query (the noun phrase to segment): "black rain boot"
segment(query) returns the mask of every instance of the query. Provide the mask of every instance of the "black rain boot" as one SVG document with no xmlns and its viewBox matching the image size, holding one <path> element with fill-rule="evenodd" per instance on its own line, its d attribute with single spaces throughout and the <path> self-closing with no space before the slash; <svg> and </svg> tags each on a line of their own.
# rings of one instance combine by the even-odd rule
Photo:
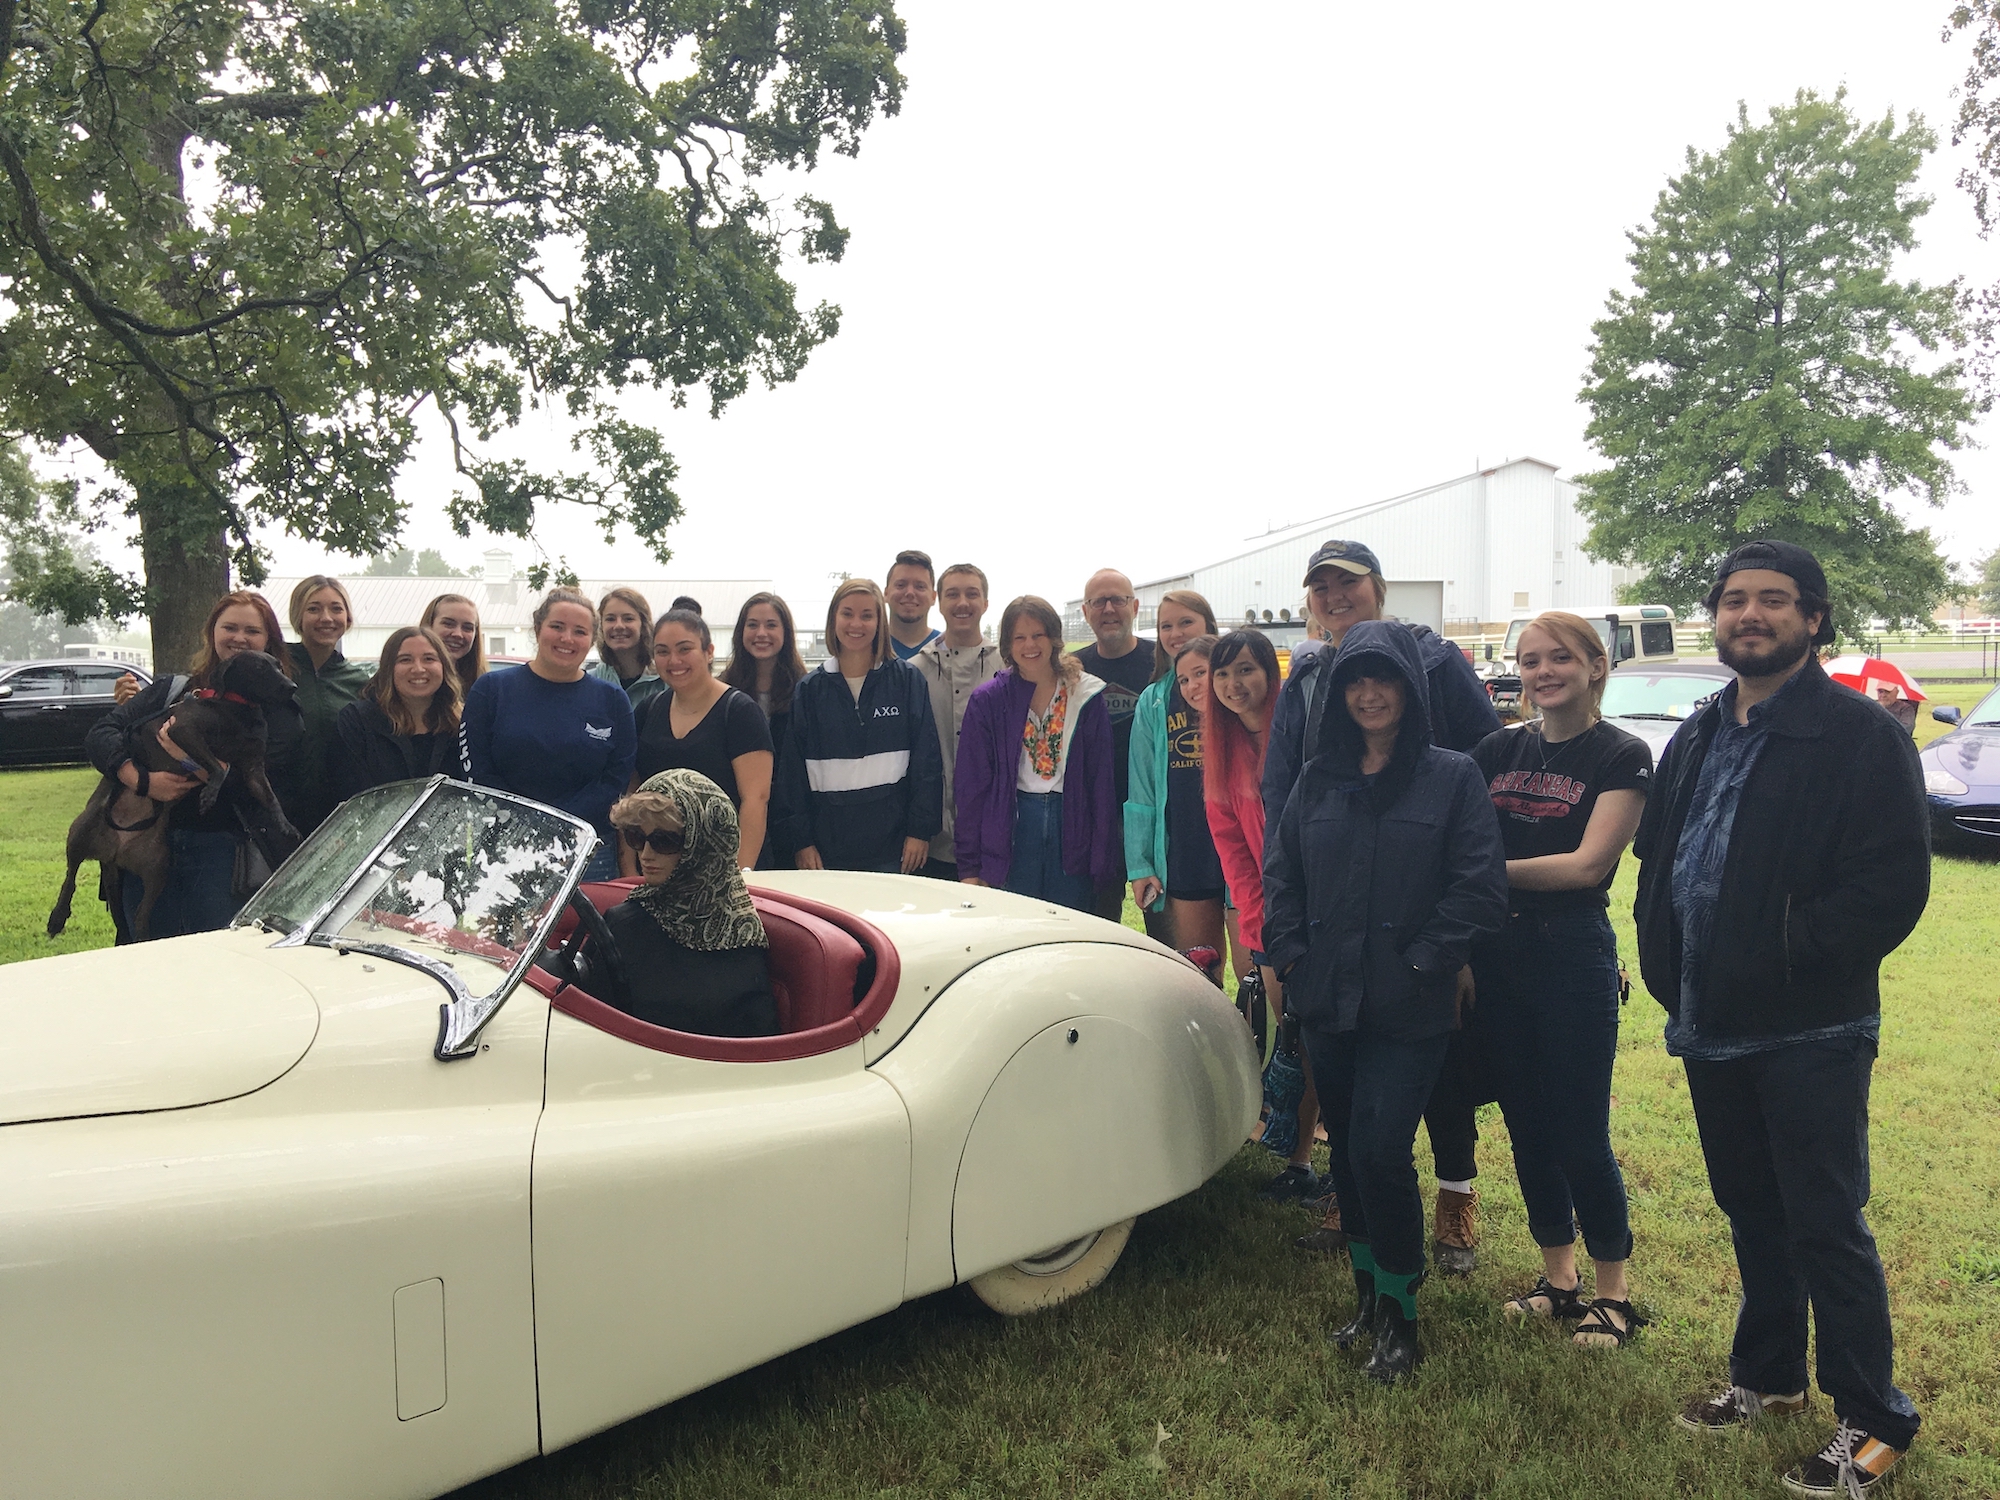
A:
<svg viewBox="0 0 2000 1500">
<path fill-rule="evenodd" d="M 1340 1350 L 1348 1350 L 1373 1331 L 1378 1312 L 1378 1300 L 1372 1271 L 1356 1267 L 1353 1272 L 1358 1298 L 1357 1308 L 1350 1321 L 1330 1331 L 1327 1337 Z"/>
<path fill-rule="evenodd" d="M 1385 1384 L 1393 1384 L 1413 1371 L 1422 1358 L 1415 1322 L 1404 1315 L 1399 1304 L 1391 1297 L 1380 1297 L 1378 1301 L 1378 1316 L 1372 1350 L 1363 1367 L 1363 1374 Z"/>
</svg>

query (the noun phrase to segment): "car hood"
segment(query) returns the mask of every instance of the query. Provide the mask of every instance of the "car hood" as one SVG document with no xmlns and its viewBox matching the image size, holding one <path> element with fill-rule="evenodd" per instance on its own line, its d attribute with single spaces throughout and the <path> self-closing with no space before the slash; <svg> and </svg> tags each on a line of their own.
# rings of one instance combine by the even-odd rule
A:
<svg viewBox="0 0 2000 1500">
<path fill-rule="evenodd" d="M 1679 729 L 1682 721 L 1666 721 L 1655 719 L 1638 719 L 1613 716 L 1605 721 L 1645 741 L 1656 766 L 1673 736 Z"/>
<path fill-rule="evenodd" d="M 831 871 L 755 871 L 750 884 L 809 898 L 851 912 L 881 929 L 897 950 L 901 968 L 898 992 L 887 1013 L 865 1039 L 865 1056 L 871 1064 L 892 1048 L 954 979 L 988 959 L 1018 949 L 1057 943 L 1094 942 L 1165 952 L 1143 933 L 1068 908 L 995 889 L 911 876 Z"/>
<path fill-rule="evenodd" d="M 2000 726 L 1981 723 L 1961 728 L 1937 739 L 1924 749 L 1921 756 L 1926 768 L 1944 771 L 1967 785 L 1969 795 L 2000 796 Z"/>
<path fill-rule="evenodd" d="M 247 928 L 10 964 L 0 1004 L 0 1124 L 184 1108 L 251 1093 L 280 1077 L 306 1053 L 318 1032 L 319 1009 L 307 989 L 257 957 L 272 940 L 269 934 Z"/>
</svg>

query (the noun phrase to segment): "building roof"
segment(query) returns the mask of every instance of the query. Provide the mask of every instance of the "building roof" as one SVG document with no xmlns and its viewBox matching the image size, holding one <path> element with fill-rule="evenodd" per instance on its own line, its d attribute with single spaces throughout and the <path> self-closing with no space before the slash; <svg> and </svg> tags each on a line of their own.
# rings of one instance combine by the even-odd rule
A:
<svg viewBox="0 0 2000 1500">
<path fill-rule="evenodd" d="M 1368 502 L 1306 521 L 1297 522 L 1252 539 L 1253 545 L 1244 550 L 1204 565 L 1218 565 L 1250 556 L 1272 546 L 1297 539 L 1300 535 L 1347 524 L 1475 479 L 1490 476 L 1504 469 L 1524 464 L 1533 465 L 1557 473 L 1557 465 L 1532 457 L 1521 457 L 1387 498 Z M 1192 573 L 1184 571 L 1135 585 L 1144 588 L 1175 584 L 1192 578 Z"/>
</svg>

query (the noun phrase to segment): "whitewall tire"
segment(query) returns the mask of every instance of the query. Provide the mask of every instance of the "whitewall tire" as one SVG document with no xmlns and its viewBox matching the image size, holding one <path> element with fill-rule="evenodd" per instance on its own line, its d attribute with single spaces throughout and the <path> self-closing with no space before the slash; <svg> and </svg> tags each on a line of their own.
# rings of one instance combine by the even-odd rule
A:
<svg viewBox="0 0 2000 1500">
<path fill-rule="evenodd" d="M 968 1283 L 974 1294 L 992 1310 L 1005 1316 L 1019 1316 L 1043 1310 L 1089 1292 L 1104 1280 L 1127 1244 L 1135 1219 L 1131 1218 L 974 1278 Z"/>
</svg>

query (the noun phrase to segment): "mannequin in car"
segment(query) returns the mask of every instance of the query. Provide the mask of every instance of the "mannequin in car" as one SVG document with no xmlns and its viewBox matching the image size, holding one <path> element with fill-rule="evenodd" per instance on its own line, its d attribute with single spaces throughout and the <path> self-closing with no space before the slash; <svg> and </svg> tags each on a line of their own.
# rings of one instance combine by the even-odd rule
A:
<svg viewBox="0 0 2000 1500">
<path fill-rule="evenodd" d="M 619 994 L 593 993 L 639 1020 L 686 1033 L 754 1038 L 778 1033 L 778 1015 L 769 980 L 769 942 L 737 865 L 739 833 L 736 810 L 725 792 L 705 775 L 674 768 L 651 777 L 610 809 L 614 832 L 637 856 L 642 885 L 604 916 L 617 950 L 624 981 Z"/>
</svg>

